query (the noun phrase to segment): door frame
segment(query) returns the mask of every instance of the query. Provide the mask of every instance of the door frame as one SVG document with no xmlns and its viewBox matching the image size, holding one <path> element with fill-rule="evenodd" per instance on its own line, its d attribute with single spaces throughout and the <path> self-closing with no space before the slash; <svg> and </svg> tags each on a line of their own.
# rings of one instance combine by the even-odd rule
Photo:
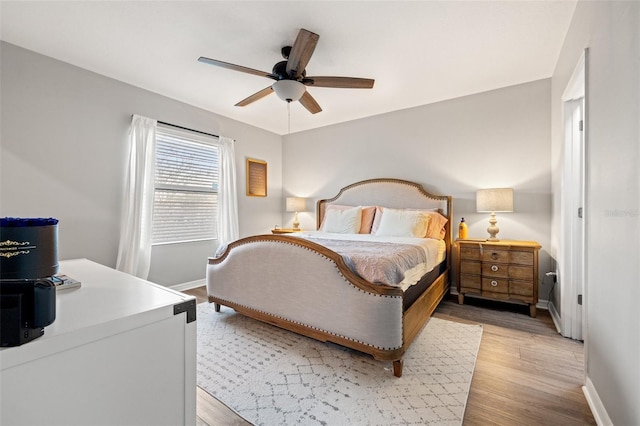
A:
<svg viewBox="0 0 640 426">
<path fill-rule="evenodd" d="M 558 270 L 560 285 L 561 335 L 582 341 L 586 334 L 587 314 L 586 303 L 588 278 L 586 273 L 587 253 L 586 224 L 588 213 L 585 208 L 587 204 L 587 130 L 588 124 L 587 109 L 587 77 L 588 49 L 585 49 L 578 62 L 562 96 L 564 137 L 563 142 L 563 151 L 560 220 L 560 236 L 562 260 Z M 580 110 L 582 125 L 581 131 L 576 131 L 574 122 L 568 119 L 567 114 L 574 114 L 574 107 L 569 104 L 579 102 L 577 106 Z M 578 305 L 578 294 L 582 295 L 582 304 Z M 580 207 L 582 216 L 577 213 Z"/>
</svg>

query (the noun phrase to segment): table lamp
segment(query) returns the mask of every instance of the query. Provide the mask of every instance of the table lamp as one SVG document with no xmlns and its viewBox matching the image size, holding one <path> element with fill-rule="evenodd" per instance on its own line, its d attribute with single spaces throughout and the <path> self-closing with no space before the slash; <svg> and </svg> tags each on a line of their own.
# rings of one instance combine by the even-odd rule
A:
<svg viewBox="0 0 640 426">
<path fill-rule="evenodd" d="M 513 212 L 513 189 L 509 188 L 492 188 L 490 189 L 481 189 L 476 192 L 476 208 L 477 212 L 491 212 L 490 222 L 490 226 L 486 229 L 490 236 L 486 241 L 500 241 L 496 236 L 500 229 L 496 226 L 497 222 L 495 215 L 496 212 Z"/>
<path fill-rule="evenodd" d="M 298 212 L 302 212 L 306 211 L 306 199 L 301 197 L 286 197 L 286 212 L 295 212 L 293 223 L 293 229 L 298 230 L 300 224 L 298 218 Z"/>
</svg>

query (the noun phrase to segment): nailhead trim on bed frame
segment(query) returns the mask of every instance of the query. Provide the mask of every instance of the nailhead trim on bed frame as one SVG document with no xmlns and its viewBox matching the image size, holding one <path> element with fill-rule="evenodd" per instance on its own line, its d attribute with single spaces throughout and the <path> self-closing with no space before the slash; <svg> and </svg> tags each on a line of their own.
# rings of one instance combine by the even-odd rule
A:
<svg viewBox="0 0 640 426">
<path fill-rule="evenodd" d="M 224 302 L 237 306 L 275 318 L 276 318 L 295 324 L 299 325 L 334 336 L 366 346 L 377 349 L 386 351 L 390 350 L 394 350 L 401 349 L 403 346 L 391 347 L 381 347 L 377 346 L 338 334 L 316 327 L 297 321 L 292 320 L 287 318 L 264 311 L 247 306 L 222 299 L 217 299 L 221 301 L 219 304 L 227 306 Z"/>
<path fill-rule="evenodd" d="M 286 244 L 291 245 L 298 246 L 308 251 L 320 256 L 325 260 L 332 263 L 339 274 L 348 285 L 354 288 L 359 291 L 371 296 L 379 297 L 392 298 L 402 298 L 402 296 L 397 295 L 383 295 L 370 292 L 364 290 L 356 286 L 345 277 L 340 269 L 333 259 L 328 257 L 323 254 L 309 248 L 301 244 L 298 244 L 293 241 L 275 240 L 261 240 L 261 242 L 269 243 L 273 243 Z M 220 258 L 214 258 L 221 261 L 226 256 L 229 251 L 228 247 Z M 253 243 L 256 241 L 244 241 L 237 244 L 239 246 Z M 379 284 L 371 283 L 377 285 Z"/>
</svg>

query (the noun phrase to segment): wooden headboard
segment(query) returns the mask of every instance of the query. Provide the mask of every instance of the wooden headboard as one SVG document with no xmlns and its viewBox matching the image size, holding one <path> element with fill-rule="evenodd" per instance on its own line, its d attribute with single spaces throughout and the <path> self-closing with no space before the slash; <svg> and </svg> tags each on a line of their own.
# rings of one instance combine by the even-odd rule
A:
<svg viewBox="0 0 640 426">
<path fill-rule="evenodd" d="M 380 178 L 357 182 L 342 188 L 336 196 L 330 199 L 322 199 L 317 202 L 317 228 L 319 228 L 325 213 L 327 205 L 336 204 L 355 206 L 379 206 L 393 208 L 437 209 L 441 214 L 447 218 L 445 241 L 447 248 L 447 259 L 450 259 L 450 249 L 452 242 L 452 197 L 430 194 L 420 184 L 404 180 L 389 178 Z"/>
</svg>

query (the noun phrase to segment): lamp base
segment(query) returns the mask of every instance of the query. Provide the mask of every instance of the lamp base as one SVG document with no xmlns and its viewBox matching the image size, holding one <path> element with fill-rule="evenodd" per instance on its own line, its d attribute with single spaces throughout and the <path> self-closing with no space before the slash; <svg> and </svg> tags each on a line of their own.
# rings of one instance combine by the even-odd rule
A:
<svg viewBox="0 0 640 426">
<path fill-rule="evenodd" d="M 497 222 L 496 218 L 495 217 L 495 213 L 492 212 L 491 215 L 490 221 L 490 225 L 487 229 L 488 234 L 491 236 L 486 240 L 495 242 L 500 241 L 496 236 L 499 232 L 499 228 L 496 226 Z"/>
<path fill-rule="evenodd" d="M 291 229 L 298 230 L 299 230 L 299 226 L 300 224 L 298 218 L 298 212 L 295 212 L 293 223 L 292 222 L 293 228 Z"/>
</svg>

